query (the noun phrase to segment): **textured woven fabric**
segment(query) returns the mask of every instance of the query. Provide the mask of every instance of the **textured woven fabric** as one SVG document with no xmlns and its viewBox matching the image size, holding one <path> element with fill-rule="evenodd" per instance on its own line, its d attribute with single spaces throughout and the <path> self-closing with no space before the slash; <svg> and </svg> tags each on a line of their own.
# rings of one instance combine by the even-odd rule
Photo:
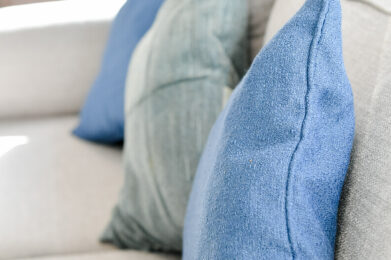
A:
<svg viewBox="0 0 391 260">
<path fill-rule="evenodd" d="M 384 56 L 383 79 L 378 81 L 373 95 L 366 125 L 356 137 L 353 152 L 350 169 L 344 188 L 339 217 L 339 231 L 337 243 L 337 259 L 391 259 L 391 143 L 391 79 L 390 75 L 391 67 L 391 55 Z M 387 46 L 391 46 L 391 36 L 387 41 Z"/>
<path fill-rule="evenodd" d="M 103 59 L 101 70 L 89 93 L 81 112 L 79 126 L 72 132 L 76 135 L 82 138 L 93 141 L 107 143 L 115 143 L 123 140 L 124 132 L 124 95 L 125 83 L 129 61 L 136 46 L 142 37 L 150 27 L 163 0 L 128 0 L 119 12 L 113 23 L 111 31 Z"/>
<path fill-rule="evenodd" d="M 337 242 L 337 259 L 391 259 L 391 132 L 391 31 L 391 18 L 389 17 L 388 26 L 384 40 L 382 41 L 383 47 L 376 81 L 374 81 L 374 87 L 368 107 L 366 118 L 356 135 L 350 169 L 344 188 L 339 215 L 339 232 Z"/>
<path fill-rule="evenodd" d="M 196 168 L 209 132 L 218 115 L 222 109 L 223 89 L 235 87 L 247 68 L 248 54 L 246 53 L 247 27 L 248 22 L 246 1 L 238 0 L 167 0 L 163 5 L 152 28 L 138 46 L 130 65 L 126 93 L 125 170 L 125 182 L 118 206 L 114 209 L 113 218 L 103 237 L 104 241 L 112 242 L 121 247 L 158 250 L 173 250 L 178 251 L 182 249 L 182 231 L 186 206 Z"/>
<path fill-rule="evenodd" d="M 340 0 L 309 0 L 290 22 L 277 34 L 256 58 L 245 78 L 233 93 L 226 107 L 213 127 L 199 165 L 189 202 L 185 224 L 183 260 L 207 259 L 333 259 L 339 198 L 349 161 L 354 132 L 354 112 L 351 88 L 345 72 L 342 55 Z"/>
<path fill-rule="evenodd" d="M 390 174 L 391 170 L 390 147 L 390 101 L 389 90 L 391 83 L 390 65 L 391 61 L 391 18 L 389 8 L 391 2 L 378 0 L 343 0 L 342 4 L 343 22 L 343 49 L 347 73 L 352 85 L 354 96 L 356 116 L 356 132 L 350 168 L 341 198 L 341 206 L 339 212 L 339 221 L 336 248 L 336 259 L 391 259 L 391 184 Z M 271 16 L 266 35 L 266 42 L 289 19 L 305 0 L 277 0 Z"/>
</svg>

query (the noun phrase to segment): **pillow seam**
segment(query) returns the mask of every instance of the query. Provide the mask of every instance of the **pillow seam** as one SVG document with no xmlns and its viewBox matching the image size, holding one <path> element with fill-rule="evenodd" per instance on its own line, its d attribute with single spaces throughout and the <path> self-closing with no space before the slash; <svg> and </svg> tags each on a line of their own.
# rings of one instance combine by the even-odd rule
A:
<svg viewBox="0 0 391 260">
<path fill-rule="evenodd" d="M 323 35 L 323 30 L 325 23 L 330 7 L 330 0 L 325 5 L 320 12 L 320 16 L 323 16 L 321 20 L 317 24 L 316 29 L 316 33 L 313 38 L 311 44 L 307 64 L 307 88 L 305 96 L 305 103 L 304 116 L 301 125 L 300 133 L 300 137 L 293 152 L 292 153 L 288 168 L 285 193 L 285 213 L 287 234 L 290 251 L 292 259 L 296 259 L 296 253 L 293 245 L 292 238 L 292 230 L 289 223 L 289 210 L 288 195 L 290 190 L 289 187 L 291 186 L 292 166 L 299 148 L 304 138 L 304 130 L 306 122 L 308 116 L 309 100 L 310 93 L 313 85 L 312 78 L 315 73 L 316 69 L 318 53 L 318 47 Z M 312 59 L 313 63 L 310 63 Z"/>
</svg>

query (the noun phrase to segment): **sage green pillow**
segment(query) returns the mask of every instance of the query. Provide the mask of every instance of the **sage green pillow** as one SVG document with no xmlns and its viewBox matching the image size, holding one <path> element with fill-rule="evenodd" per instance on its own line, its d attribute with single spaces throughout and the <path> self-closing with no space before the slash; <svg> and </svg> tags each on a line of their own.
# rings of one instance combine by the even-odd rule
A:
<svg viewBox="0 0 391 260">
<path fill-rule="evenodd" d="M 247 68 L 248 63 L 247 42 L 247 1 L 239 0 L 167 0 L 160 10 L 153 26 L 140 43 L 133 56 L 129 69 L 126 90 L 125 113 L 125 151 L 124 155 L 125 173 L 125 183 L 118 204 L 114 210 L 112 219 L 103 236 L 102 240 L 124 248 L 151 250 L 178 251 L 182 250 L 182 231 L 186 206 L 196 168 L 209 132 L 218 115 L 222 111 L 224 89 L 235 87 Z"/>
</svg>

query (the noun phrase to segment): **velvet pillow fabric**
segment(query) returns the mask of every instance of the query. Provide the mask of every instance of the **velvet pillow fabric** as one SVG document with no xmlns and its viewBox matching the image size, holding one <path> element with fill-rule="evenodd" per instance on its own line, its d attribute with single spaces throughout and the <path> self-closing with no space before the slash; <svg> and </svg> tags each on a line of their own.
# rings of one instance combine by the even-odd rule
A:
<svg viewBox="0 0 391 260">
<path fill-rule="evenodd" d="M 183 259 L 333 259 L 339 199 L 348 165 L 354 134 L 354 113 L 352 92 L 343 64 L 341 34 L 341 13 L 339 0 L 309 0 L 287 25 L 275 36 L 256 58 L 246 76 L 235 90 L 228 103 L 212 129 L 197 171 L 188 207 L 185 225 Z"/>
<path fill-rule="evenodd" d="M 130 65 L 126 91 L 126 118 L 124 162 L 125 166 L 125 182 L 118 204 L 114 210 L 112 219 L 103 236 L 103 241 L 110 242 L 120 247 L 151 250 L 178 251 L 182 250 L 182 235 L 184 218 L 187 202 L 196 168 L 209 132 L 223 106 L 223 89 L 235 87 L 244 74 L 248 64 L 247 41 L 247 1 L 237 0 L 167 0 L 163 5 L 151 29 L 139 44 Z"/>
<path fill-rule="evenodd" d="M 105 143 L 115 143 L 123 140 L 124 132 L 124 91 L 129 61 L 135 48 L 139 41 L 152 24 L 156 14 L 163 0 L 128 0 L 120 10 L 113 23 L 104 55 L 100 72 L 93 85 L 82 109 L 80 116 L 80 122 L 78 126 L 73 132 L 76 135 L 87 140 Z"/>
</svg>

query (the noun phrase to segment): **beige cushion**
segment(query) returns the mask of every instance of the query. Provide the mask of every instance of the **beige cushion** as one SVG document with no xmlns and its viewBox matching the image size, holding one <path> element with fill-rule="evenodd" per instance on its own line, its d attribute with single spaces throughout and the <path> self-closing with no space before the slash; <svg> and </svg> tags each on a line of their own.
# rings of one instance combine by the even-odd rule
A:
<svg viewBox="0 0 391 260">
<path fill-rule="evenodd" d="M 179 260 L 180 256 L 175 255 L 155 254 L 148 253 L 135 251 L 111 251 L 113 252 L 94 253 L 86 254 L 82 254 L 63 256 L 57 256 L 37 258 L 33 258 L 19 259 L 22 260 Z"/>
<path fill-rule="evenodd" d="M 114 17 L 121 6 L 126 1 L 122 0 L 99 1 L 93 0 L 66 0 L 0 8 L 0 118 L 21 117 L 43 115 L 66 114 L 78 112 L 98 72 L 101 58 L 106 41 L 108 31 Z"/>
<path fill-rule="evenodd" d="M 387 0 L 362 0 L 362 1 L 367 3 L 367 4 L 371 5 L 376 8 L 377 8 L 381 11 L 386 12 L 390 14 L 391 14 L 391 1 Z M 358 1 L 360 0 L 356 0 Z"/>
<path fill-rule="evenodd" d="M 347 71 L 354 92 L 356 116 L 356 134 L 351 164 L 341 201 L 339 221 L 339 234 L 337 238 L 337 259 L 391 259 L 391 129 L 391 11 L 391 0 L 342 0 L 344 57 Z M 278 0 L 272 12 L 266 35 L 267 42 L 300 7 L 305 0 Z"/>
<path fill-rule="evenodd" d="M 9 259 L 22 257 L 41 256 L 51 254 L 74 253 L 113 249 L 99 244 L 98 239 L 110 217 L 110 212 L 116 201 L 122 181 L 121 148 L 117 147 L 110 147 L 88 143 L 71 136 L 70 132 L 77 122 L 77 117 L 64 117 L 53 119 L 39 119 L 27 121 L 0 121 L 0 259 Z"/>
</svg>

